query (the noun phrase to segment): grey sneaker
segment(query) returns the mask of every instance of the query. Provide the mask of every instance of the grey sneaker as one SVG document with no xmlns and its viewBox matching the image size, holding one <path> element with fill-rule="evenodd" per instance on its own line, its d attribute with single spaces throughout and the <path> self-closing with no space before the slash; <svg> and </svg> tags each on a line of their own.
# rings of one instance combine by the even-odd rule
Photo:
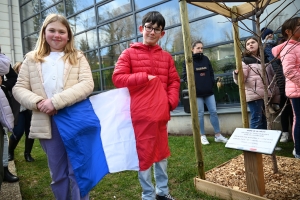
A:
<svg viewBox="0 0 300 200">
<path fill-rule="evenodd" d="M 292 154 L 295 156 L 296 154 L 295 149 L 294 147 Z"/>
<path fill-rule="evenodd" d="M 227 143 L 228 139 L 223 136 L 220 134 L 217 138 L 215 135 L 215 142 L 220 142 Z"/>
<path fill-rule="evenodd" d="M 288 132 L 283 132 L 280 139 L 280 142 L 288 142 L 289 134 Z"/>
<path fill-rule="evenodd" d="M 173 198 L 169 193 L 168 195 L 162 196 L 156 195 L 156 200 L 175 200 L 175 198 Z"/>
<path fill-rule="evenodd" d="M 206 135 L 201 135 L 201 142 L 203 145 L 207 145 L 210 144 L 206 137 Z"/>
</svg>

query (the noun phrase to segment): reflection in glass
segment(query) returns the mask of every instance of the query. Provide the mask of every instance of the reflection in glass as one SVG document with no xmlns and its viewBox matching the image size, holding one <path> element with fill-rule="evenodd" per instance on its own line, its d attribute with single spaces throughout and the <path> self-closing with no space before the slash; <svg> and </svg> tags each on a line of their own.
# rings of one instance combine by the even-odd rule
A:
<svg viewBox="0 0 300 200">
<path fill-rule="evenodd" d="M 162 1 L 160 0 L 150 0 L 152 1 L 146 0 L 134 0 L 135 4 L 136 11 L 137 10 L 138 10 L 142 8 L 146 7 L 150 5 L 152 5 L 156 3 Z"/>
<path fill-rule="evenodd" d="M 54 4 L 55 3 L 59 2 L 61 0 L 41 0 L 41 10 L 42 10 Z"/>
<path fill-rule="evenodd" d="M 112 81 L 112 77 L 113 71 L 115 69 L 106 69 L 108 70 L 103 70 L 102 73 L 102 77 L 103 89 L 106 90 L 114 89 L 115 87 Z"/>
<path fill-rule="evenodd" d="M 101 84 L 100 80 L 101 82 L 100 73 L 99 71 L 96 72 L 92 72 L 92 74 L 94 82 L 94 91 L 100 91 L 101 89 L 101 85 L 99 84 Z"/>
<path fill-rule="evenodd" d="M 103 5 L 102 5 L 98 7 L 98 23 L 102 22 L 108 19 L 111 19 L 124 13 L 131 11 L 131 5 L 130 0 L 115 0 Z"/>
<path fill-rule="evenodd" d="M 23 39 L 24 43 L 24 51 L 23 53 L 25 54 L 29 52 L 30 51 L 34 50 L 38 37 L 38 34 L 35 34 L 28 36 Z"/>
<path fill-rule="evenodd" d="M 52 7 L 47 9 L 46 11 L 42 12 L 42 21 L 44 21 L 44 20 L 47 16 L 48 15 L 53 13 L 58 14 L 64 15 L 64 4 L 62 3 L 60 3 Z"/>
<path fill-rule="evenodd" d="M 165 50 L 171 53 L 182 51 L 184 50 L 183 45 L 183 38 L 182 34 L 181 25 L 180 27 L 176 27 L 165 31 L 165 35 L 159 40 L 158 44 Z"/>
<path fill-rule="evenodd" d="M 221 105 L 219 104 L 227 104 L 240 103 L 239 92 L 238 85 L 234 83 L 232 73 L 230 72 L 231 73 L 219 74 L 215 75 L 215 81 L 221 83 L 221 87 L 218 88 L 216 83 L 213 88 L 214 90 L 215 97 L 217 104 Z"/>
<path fill-rule="evenodd" d="M 261 29 L 262 28 L 266 26 L 270 23 L 271 24 L 267 27 L 270 29 L 274 31 L 281 29 L 281 25 L 285 22 L 284 21 L 292 17 L 297 15 L 300 16 L 300 14 L 299 1 L 295 1 L 288 6 L 287 5 L 293 0 L 287 0 L 285 1 L 279 1 L 275 3 L 268 5 L 264 11 L 260 18 L 261 21 L 264 20 L 261 25 Z M 281 9 L 285 8 L 284 9 L 284 10 Z"/>
<path fill-rule="evenodd" d="M 125 49 L 129 48 L 130 43 L 134 42 L 133 41 L 132 39 L 131 41 L 129 41 L 121 43 L 114 45 L 101 49 L 100 58 L 101 56 L 101 68 L 105 68 L 109 67 L 114 66 L 117 61 L 119 56 Z"/>
<path fill-rule="evenodd" d="M 85 30 L 93 27 L 96 25 L 95 16 L 94 8 L 92 8 L 69 19 L 68 20 L 70 24 L 72 30 L 74 34 L 78 33 Z"/>
<path fill-rule="evenodd" d="M 212 12 L 207 10 L 191 4 L 187 4 L 188 16 L 189 20 L 190 20 L 200 17 L 210 14 L 214 13 Z"/>
<path fill-rule="evenodd" d="M 204 44 L 204 46 L 210 45 L 210 44 L 222 42 L 229 41 L 233 39 L 232 32 L 232 24 L 224 17 L 220 15 L 215 16 L 211 17 L 191 23 L 190 24 L 190 29 L 192 40 L 192 41 L 197 40 L 201 40 Z"/>
<path fill-rule="evenodd" d="M 72 15 L 83 9 L 88 7 L 94 4 L 94 0 L 67 0 L 65 1 L 66 5 L 66 12 L 67 16 Z"/>
<path fill-rule="evenodd" d="M 81 50 L 82 51 L 88 51 L 92 49 L 98 48 L 97 37 L 96 29 L 95 29 L 88 31 L 75 36 L 75 44 L 76 48 Z"/>
<path fill-rule="evenodd" d="M 204 49 L 204 54 L 209 58 L 213 68 L 215 74 L 219 74 L 223 73 L 232 72 L 236 67 L 235 60 L 234 47 L 233 43 L 228 43 L 230 44 L 220 45 L 216 47 Z"/>
<path fill-rule="evenodd" d="M 33 0 L 27 3 L 23 6 L 22 6 L 20 10 L 22 14 L 21 17 L 22 15 L 22 20 L 23 20 L 39 12 L 39 0 Z"/>
<path fill-rule="evenodd" d="M 115 42 L 125 40 L 134 37 L 134 24 L 132 23 L 133 19 L 133 16 L 129 16 L 116 21 L 115 21 L 100 27 L 98 28 L 100 46 L 102 46 L 110 44 Z"/>
<path fill-rule="evenodd" d="M 248 31 L 250 30 L 248 29 L 253 30 L 253 27 L 252 20 L 248 20 L 249 19 L 245 20 L 241 20 L 243 21 L 238 23 L 239 27 L 239 36 L 240 38 L 245 37 L 247 37 L 253 35 L 251 31 Z"/>
<path fill-rule="evenodd" d="M 85 55 L 88 61 L 91 68 L 91 70 L 99 70 L 99 63 L 98 54 L 98 50 L 93 50 L 95 51 L 86 52 Z"/>
<path fill-rule="evenodd" d="M 179 12 L 180 14 L 179 7 L 179 3 L 176 1 L 171 1 L 166 3 L 165 3 L 151 8 L 143 11 L 136 14 L 136 21 L 138 26 L 142 25 L 142 19 L 145 14 L 151 11 L 157 11 L 161 13 L 164 16 L 166 24 L 165 27 L 167 27 L 175 24 L 180 23 L 180 17 Z"/>
<path fill-rule="evenodd" d="M 26 20 L 26 21 L 22 23 L 22 28 L 24 36 L 25 35 L 27 35 L 34 32 L 39 31 L 40 27 L 41 24 L 39 19 L 40 19 L 39 15 L 37 15 L 33 17 L 28 20 Z"/>
</svg>

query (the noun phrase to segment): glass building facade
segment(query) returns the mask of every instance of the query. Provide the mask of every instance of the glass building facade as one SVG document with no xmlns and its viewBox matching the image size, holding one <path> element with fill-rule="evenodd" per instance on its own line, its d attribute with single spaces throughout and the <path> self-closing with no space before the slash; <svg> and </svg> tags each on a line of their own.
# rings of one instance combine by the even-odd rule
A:
<svg viewBox="0 0 300 200">
<path fill-rule="evenodd" d="M 42 22 L 49 13 L 58 13 L 66 16 L 70 23 L 73 32 L 75 36 L 76 47 L 85 53 L 91 67 L 95 84 L 94 93 L 102 92 L 114 88 L 111 77 L 116 62 L 120 54 L 124 49 L 128 48 L 130 43 L 138 41 L 142 41 L 142 35 L 138 32 L 138 27 L 141 23 L 143 15 L 150 11 L 160 11 L 166 20 L 165 35 L 159 42 L 159 45 L 173 56 L 179 74 L 181 77 L 182 67 L 182 63 L 184 60 L 183 41 L 180 18 L 179 4 L 178 0 L 107 0 L 19 0 L 23 49 L 24 54 L 34 49 Z M 204 9 L 188 4 L 187 3 L 191 35 L 193 40 L 199 39 L 203 42 L 205 47 L 204 54 L 209 57 L 214 69 L 216 81 L 222 80 L 222 88 L 215 88 L 215 93 L 217 104 L 229 104 L 239 103 L 238 87 L 234 84 L 231 73 L 236 68 L 233 45 L 232 25 L 227 18 Z M 261 17 L 262 22 L 261 27 L 267 26 L 276 31 L 285 20 L 300 13 L 295 3 L 290 4 L 291 0 L 286 0 L 269 5 Z M 252 35 L 251 31 L 255 31 L 255 25 L 252 20 L 244 20 L 239 23 L 240 27 L 239 32 L 241 40 L 242 39 Z M 228 6 L 237 5 L 243 3 L 227 3 Z M 181 90 L 186 86 L 182 83 Z"/>
</svg>

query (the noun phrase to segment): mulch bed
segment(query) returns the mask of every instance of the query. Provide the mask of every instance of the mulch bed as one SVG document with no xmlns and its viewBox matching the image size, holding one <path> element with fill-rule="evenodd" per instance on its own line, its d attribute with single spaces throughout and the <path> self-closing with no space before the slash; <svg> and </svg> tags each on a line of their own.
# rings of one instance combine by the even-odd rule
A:
<svg viewBox="0 0 300 200">
<path fill-rule="evenodd" d="M 266 193 L 263 197 L 274 200 L 300 200 L 300 159 L 284 157 L 277 156 L 277 161 L 279 173 L 273 174 L 272 160 L 270 155 L 262 155 L 264 167 L 263 168 L 264 172 L 265 186 Z M 214 183 L 228 187 L 232 189 L 238 190 L 242 191 L 247 192 L 246 180 L 244 162 L 244 158 L 243 154 L 226 163 L 207 172 L 206 173 L 206 180 Z"/>
</svg>

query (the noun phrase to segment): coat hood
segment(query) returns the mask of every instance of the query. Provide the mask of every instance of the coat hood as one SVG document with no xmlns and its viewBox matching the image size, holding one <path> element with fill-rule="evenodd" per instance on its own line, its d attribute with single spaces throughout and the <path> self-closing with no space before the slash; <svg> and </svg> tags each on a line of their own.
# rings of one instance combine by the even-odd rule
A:
<svg viewBox="0 0 300 200">
<path fill-rule="evenodd" d="M 156 50 L 154 51 L 158 50 L 162 50 L 162 48 L 158 45 L 157 44 L 154 46 L 146 45 L 140 42 L 135 42 L 137 43 L 131 43 L 130 46 L 132 48 L 140 49 L 149 50 Z"/>
</svg>

